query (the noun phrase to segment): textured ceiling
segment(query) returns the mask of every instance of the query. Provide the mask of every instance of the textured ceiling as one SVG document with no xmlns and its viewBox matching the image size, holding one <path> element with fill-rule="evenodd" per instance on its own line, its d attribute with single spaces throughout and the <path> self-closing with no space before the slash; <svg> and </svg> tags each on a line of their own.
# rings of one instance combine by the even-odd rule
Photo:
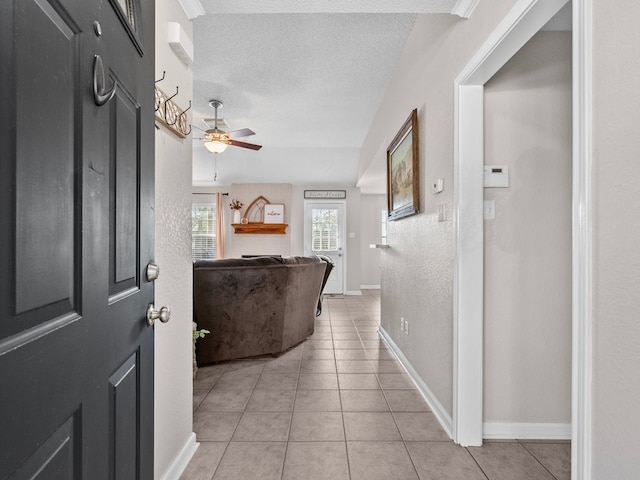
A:
<svg viewBox="0 0 640 480">
<path fill-rule="evenodd" d="M 244 140 L 264 146 L 259 152 L 231 146 L 216 158 L 204 148 L 201 141 L 194 141 L 194 185 L 207 185 L 257 182 L 355 185 L 360 148 L 378 107 L 394 66 L 406 42 L 417 12 L 450 12 L 455 0 L 353 1 L 336 0 L 308 1 L 277 0 L 258 2 L 223 0 L 202 0 L 206 14 L 194 19 L 194 126 L 207 129 L 202 118 L 212 118 L 214 112 L 208 105 L 209 99 L 220 99 L 225 105 L 219 112 L 232 129 L 251 128 L 257 134 Z M 194 138 L 203 133 L 194 129 Z"/>
<path fill-rule="evenodd" d="M 216 156 L 208 152 L 199 140 L 194 140 L 193 185 L 227 185 L 233 183 L 286 183 L 314 185 L 358 185 L 365 193 L 385 192 L 385 151 L 380 151 L 361 179 L 357 177 L 360 148 L 376 113 L 395 64 L 401 52 L 418 13 L 471 12 L 477 0 L 201 0 L 179 0 L 196 6 L 195 11 L 206 13 L 194 19 L 194 44 L 195 48 L 193 116 L 194 126 L 208 128 L 201 119 L 214 117 L 208 101 L 214 98 L 222 100 L 225 106 L 218 112 L 233 129 L 250 128 L 258 134 L 245 140 L 265 146 L 259 152 L 233 147 Z M 569 4 L 545 28 L 552 30 L 571 29 L 571 8 Z M 203 135 L 194 129 L 194 138 Z"/>
</svg>

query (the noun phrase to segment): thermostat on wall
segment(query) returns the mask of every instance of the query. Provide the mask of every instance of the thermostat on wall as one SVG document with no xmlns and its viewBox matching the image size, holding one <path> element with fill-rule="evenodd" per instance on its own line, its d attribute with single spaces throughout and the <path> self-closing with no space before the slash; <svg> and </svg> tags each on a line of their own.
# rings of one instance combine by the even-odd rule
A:
<svg viewBox="0 0 640 480">
<path fill-rule="evenodd" d="M 497 187 L 508 187 L 509 185 L 508 166 L 484 166 L 484 188 Z"/>
</svg>

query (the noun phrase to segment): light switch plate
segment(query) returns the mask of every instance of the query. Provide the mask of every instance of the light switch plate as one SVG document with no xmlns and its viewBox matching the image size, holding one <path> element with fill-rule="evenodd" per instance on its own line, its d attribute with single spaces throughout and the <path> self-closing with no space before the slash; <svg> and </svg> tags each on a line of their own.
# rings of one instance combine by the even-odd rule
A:
<svg viewBox="0 0 640 480">
<path fill-rule="evenodd" d="M 494 220 L 495 218 L 495 201 L 493 200 L 486 200 L 483 202 L 484 210 L 484 219 L 487 220 Z"/>
<path fill-rule="evenodd" d="M 446 205 L 445 203 L 441 203 L 439 204 L 438 205 L 438 222 L 442 222 L 446 221 Z"/>
</svg>

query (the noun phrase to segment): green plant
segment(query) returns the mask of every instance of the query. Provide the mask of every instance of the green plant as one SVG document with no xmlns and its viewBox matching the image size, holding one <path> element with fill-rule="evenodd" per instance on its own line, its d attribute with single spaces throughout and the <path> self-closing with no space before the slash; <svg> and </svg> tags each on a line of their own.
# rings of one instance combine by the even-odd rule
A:
<svg viewBox="0 0 640 480">
<path fill-rule="evenodd" d="M 205 329 L 194 329 L 193 332 L 193 342 L 196 343 L 199 338 L 204 338 L 206 334 L 210 334 L 210 331 Z"/>
</svg>

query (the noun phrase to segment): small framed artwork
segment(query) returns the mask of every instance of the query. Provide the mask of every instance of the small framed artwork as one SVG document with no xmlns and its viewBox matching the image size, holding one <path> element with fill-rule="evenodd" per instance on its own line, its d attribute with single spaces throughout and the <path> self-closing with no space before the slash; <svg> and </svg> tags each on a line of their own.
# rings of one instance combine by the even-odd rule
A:
<svg viewBox="0 0 640 480">
<path fill-rule="evenodd" d="M 419 194 L 420 190 L 419 177 L 419 154 L 418 147 L 419 141 L 418 132 L 417 109 L 414 109 L 387 149 L 387 181 L 388 215 L 389 220 L 397 220 L 418 213 L 420 201 Z"/>
<path fill-rule="evenodd" d="M 284 223 L 284 204 L 265 204 L 264 207 L 264 218 L 263 222 L 266 224 L 280 224 Z"/>
</svg>

